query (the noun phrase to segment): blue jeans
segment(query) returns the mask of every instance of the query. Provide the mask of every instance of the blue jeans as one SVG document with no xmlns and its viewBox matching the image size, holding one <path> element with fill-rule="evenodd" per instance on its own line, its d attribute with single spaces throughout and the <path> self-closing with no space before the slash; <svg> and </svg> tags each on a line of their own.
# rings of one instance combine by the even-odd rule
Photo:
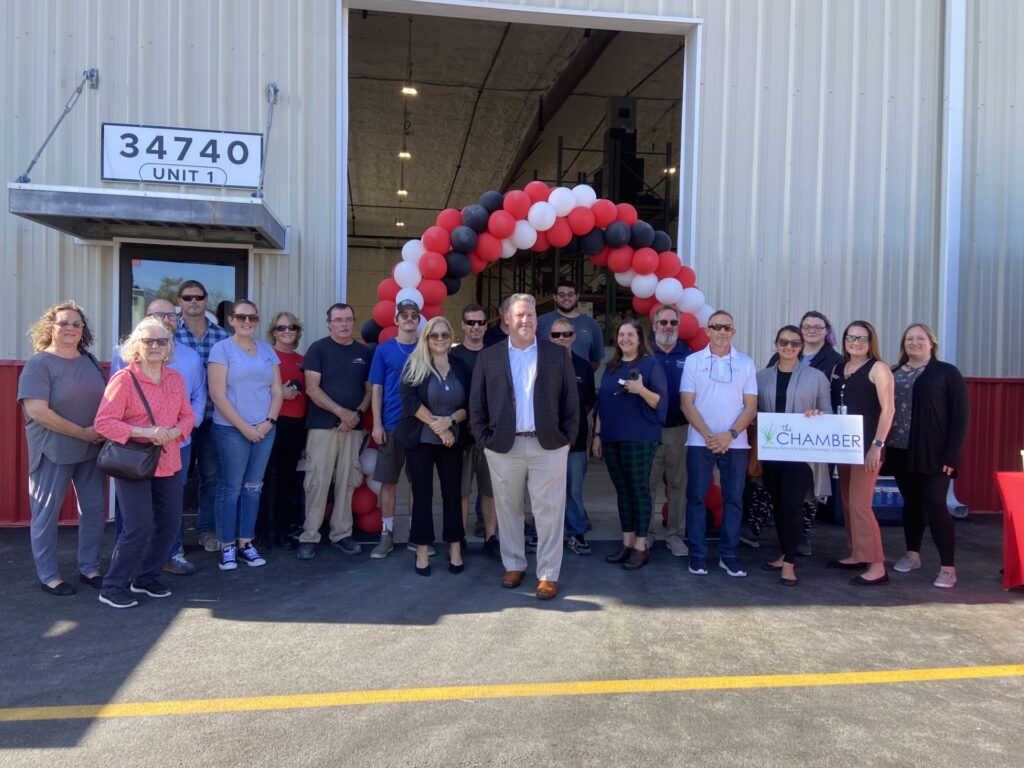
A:
<svg viewBox="0 0 1024 768">
<path fill-rule="evenodd" d="M 587 530 L 587 515 L 584 507 L 582 494 L 584 481 L 588 464 L 587 451 L 568 452 L 566 482 L 565 536 L 584 535 Z"/>
<path fill-rule="evenodd" d="M 276 426 L 260 442 L 252 443 L 234 427 L 215 424 L 213 428 L 214 442 L 216 446 L 219 474 L 216 497 L 217 503 L 216 530 L 218 541 L 223 544 L 254 538 L 264 474 L 273 447 Z"/>
<path fill-rule="evenodd" d="M 743 492 L 748 462 L 749 449 L 731 449 L 722 454 L 716 454 L 702 446 L 689 446 L 686 451 L 686 463 L 688 476 L 686 491 L 686 527 L 690 557 L 707 558 L 707 551 L 705 498 L 712 482 L 713 469 L 718 466 L 723 497 L 723 510 L 719 554 L 720 559 L 729 560 L 736 558 L 743 507 Z"/>
<path fill-rule="evenodd" d="M 199 533 L 213 532 L 215 528 L 215 519 L 217 515 L 217 506 L 216 499 L 218 484 L 218 450 L 215 444 L 212 417 L 207 419 L 198 427 L 193 429 L 191 447 L 196 459 L 196 473 L 198 477 L 198 505 L 196 526 Z"/>
</svg>

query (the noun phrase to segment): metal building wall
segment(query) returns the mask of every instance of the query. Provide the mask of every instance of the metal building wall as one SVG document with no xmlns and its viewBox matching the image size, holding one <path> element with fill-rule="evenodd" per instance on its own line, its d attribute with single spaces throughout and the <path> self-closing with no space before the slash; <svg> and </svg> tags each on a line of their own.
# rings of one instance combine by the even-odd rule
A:
<svg viewBox="0 0 1024 768">
<path fill-rule="evenodd" d="M 292 230 L 290 255 L 253 253 L 251 293 L 264 311 L 325 307 L 332 297 L 334 282 L 335 220 L 333 174 L 309 171 L 334 168 L 336 137 L 334 73 L 336 3 L 329 0 L 307 3 L 235 0 L 167 0 L 152 3 L 133 0 L 19 0 L 5 5 L 5 46 L 0 54 L 7 75 L 0 82 L 0 102 L 11 111 L 0 122 L 0 155 L 4 180 L 18 176 L 60 113 L 82 70 L 95 65 L 100 71 L 100 89 L 85 92 L 31 174 L 33 183 L 135 189 L 138 185 L 100 182 L 100 124 L 105 121 L 262 132 L 266 113 L 265 86 L 276 81 L 281 90 L 270 141 L 265 196 L 268 207 Z M 97 329 L 97 353 L 105 359 L 110 353 L 115 262 L 112 246 L 76 246 L 72 239 L 8 214 L 0 216 L 0 268 L 12 299 L 1 304 L 0 357 L 23 358 L 31 354 L 23 331 L 46 308 L 60 298 L 73 297 L 85 307 Z M 303 319 L 308 325 L 322 309 Z"/>
</svg>

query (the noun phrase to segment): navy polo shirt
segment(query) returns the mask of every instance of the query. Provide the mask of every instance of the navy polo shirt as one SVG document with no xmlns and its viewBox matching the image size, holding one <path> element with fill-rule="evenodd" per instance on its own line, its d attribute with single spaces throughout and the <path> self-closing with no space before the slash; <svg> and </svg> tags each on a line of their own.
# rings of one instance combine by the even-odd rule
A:
<svg viewBox="0 0 1024 768">
<path fill-rule="evenodd" d="M 680 339 L 674 348 L 668 352 L 663 351 L 657 344 L 652 343 L 653 355 L 661 365 L 667 381 L 669 398 L 667 415 L 664 427 L 673 427 L 685 425 L 689 423 L 681 411 L 680 384 L 686 358 L 691 352 L 687 344 Z"/>
</svg>

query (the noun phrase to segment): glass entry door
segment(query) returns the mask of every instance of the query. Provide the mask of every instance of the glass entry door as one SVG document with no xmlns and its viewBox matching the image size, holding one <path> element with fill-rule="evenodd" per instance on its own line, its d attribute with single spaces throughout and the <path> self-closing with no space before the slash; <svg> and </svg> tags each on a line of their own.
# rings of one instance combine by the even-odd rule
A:
<svg viewBox="0 0 1024 768">
<path fill-rule="evenodd" d="M 220 304 L 247 295 L 247 251 L 239 249 L 224 249 L 123 243 L 121 247 L 120 280 L 120 316 L 118 320 L 119 338 L 126 336 L 144 316 L 146 308 L 154 299 L 165 298 L 177 307 L 177 288 L 184 280 L 193 279 L 202 282 L 209 294 L 208 312 L 215 317 Z"/>
</svg>

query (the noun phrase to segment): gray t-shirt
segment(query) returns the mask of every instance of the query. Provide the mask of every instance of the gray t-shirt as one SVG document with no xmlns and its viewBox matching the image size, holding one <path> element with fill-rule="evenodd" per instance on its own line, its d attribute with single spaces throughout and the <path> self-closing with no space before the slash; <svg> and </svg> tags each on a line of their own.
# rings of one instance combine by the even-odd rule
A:
<svg viewBox="0 0 1024 768">
<path fill-rule="evenodd" d="M 39 352 L 27 361 L 19 380 L 17 397 L 20 404 L 26 399 L 44 400 L 55 413 L 80 426 L 85 427 L 93 425 L 106 385 L 105 378 L 92 358 L 84 354 L 70 360 L 48 352 Z M 26 435 L 29 453 L 29 472 L 35 471 L 42 456 L 57 464 L 73 464 L 96 458 L 100 446 L 52 431 L 26 416 Z"/>
<path fill-rule="evenodd" d="M 575 332 L 572 344 L 572 352 L 590 362 L 599 362 L 604 359 L 605 351 L 602 331 L 595 319 L 588 315 L 582 314 L 575 317 L 566 318 L 554 310 L 539 317 L 537 335 L 544 340 L 550 340 L 550 334 L 554 321 L 558 319 L 568 320 L 573 325 Z"/>
<path fill-rule="evenodd" d="M 256 352 L 251 356 L 244 352 L 231 338 L 215 343 L 210 352 L 209 362 L 227 366 L 226 394 L 229 401 L 244 421 L 253 426 L 266 420 L 272 399 L 271 389 L 274 376 L 274 366 L 280 366 L 279 359 L 271 346 L 263 342 L 256 342 Z M 215 406 L 213 417 L 216 425 L 233 426 Z"/>
</svg>

